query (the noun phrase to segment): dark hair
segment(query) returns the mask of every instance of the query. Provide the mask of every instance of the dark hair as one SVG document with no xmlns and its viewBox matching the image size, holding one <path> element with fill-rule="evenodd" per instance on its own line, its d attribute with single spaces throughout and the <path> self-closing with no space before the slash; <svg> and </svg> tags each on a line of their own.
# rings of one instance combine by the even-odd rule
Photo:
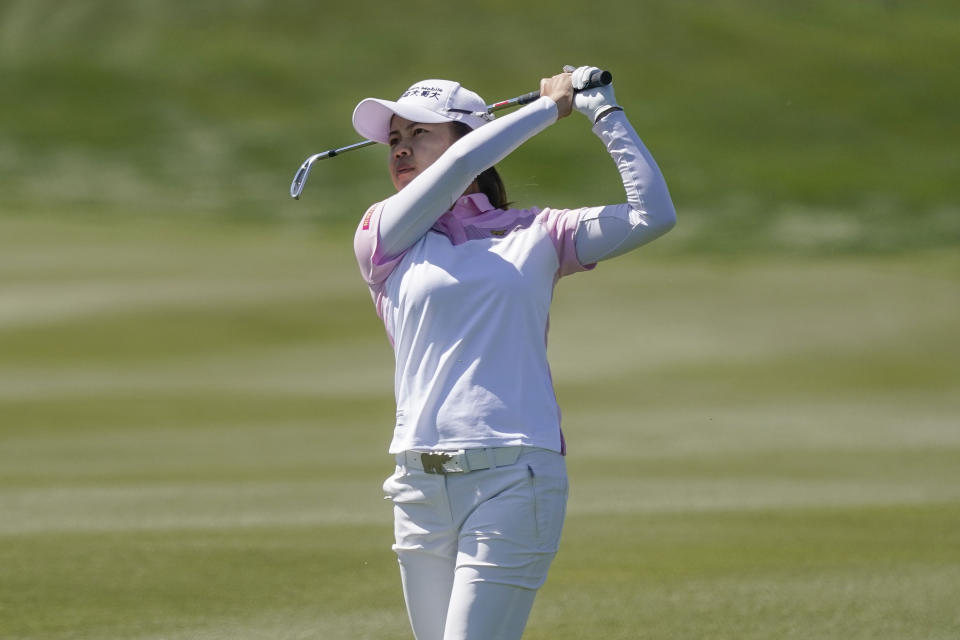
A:
<svg viewBox="0 0 960 640">
<path fill-rule="evenodd" d="M 496 168 L 492 166 L 481 173 L 476 179 L 480 192 L 486 195 L 493 206 L 498 209 L 505 209 L 511 204 L 507 199 L 507 193 L 503 182 Z M 455 139 L 461 138 L 469 133 L 473 130 L 469 125 L 459 121 L 452 122 Z"/>
</svg>

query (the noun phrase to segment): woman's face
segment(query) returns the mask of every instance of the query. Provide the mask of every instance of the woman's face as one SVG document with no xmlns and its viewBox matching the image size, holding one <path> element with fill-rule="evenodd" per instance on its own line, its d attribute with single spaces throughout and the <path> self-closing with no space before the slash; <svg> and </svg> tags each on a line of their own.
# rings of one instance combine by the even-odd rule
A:
<svg viewBox="0 0 960 640">
<path fill-rule="evenodd" d="M 395 188 L 399 191 L 441 156 L 446 149 L 456 140 L 452 123 L 416 123 L 395 115 L 391 120 L 389 139 L 390 156 L 389 161 L 390 174 Z"/>
</svg>

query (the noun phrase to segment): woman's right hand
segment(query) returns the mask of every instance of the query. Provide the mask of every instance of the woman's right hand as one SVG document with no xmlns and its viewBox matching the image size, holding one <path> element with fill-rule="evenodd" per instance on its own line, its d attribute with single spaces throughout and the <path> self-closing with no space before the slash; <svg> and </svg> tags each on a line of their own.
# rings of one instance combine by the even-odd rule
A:
<svg viewBox="0 0 960 640">
<path fill-rule="evenodd" d="M 562 73 L 556 75 L 551 78 L 543 78 L 540 82 L 540 95 L 549 97 L 557 104 L 558 112 L 558 119 L 568 116 L 572 112 L 573 104 L 573 87 L 571 77 L 572 73 Z"/>
</svg>

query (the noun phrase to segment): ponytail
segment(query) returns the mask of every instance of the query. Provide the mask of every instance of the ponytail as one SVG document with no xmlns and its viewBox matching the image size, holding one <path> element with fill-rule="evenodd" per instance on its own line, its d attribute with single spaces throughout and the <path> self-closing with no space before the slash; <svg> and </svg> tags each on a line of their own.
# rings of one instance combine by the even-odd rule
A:
<svg viewBox="0 0 960 640">
<path fill-rule="evenodd" d="M 491 167 L 483 171 L 476 179 L 478 186 L 480 192 L 486 195 L 493 207 L 499 209 L 505 209 L 511 204 L 507 199 L 507 195 L 505 186 L 495 166 Z M 453 125 L 455 138 L 459 139 L 474 130 L 463 122 L 455 121 L 451 123 Z"/>
</svg>

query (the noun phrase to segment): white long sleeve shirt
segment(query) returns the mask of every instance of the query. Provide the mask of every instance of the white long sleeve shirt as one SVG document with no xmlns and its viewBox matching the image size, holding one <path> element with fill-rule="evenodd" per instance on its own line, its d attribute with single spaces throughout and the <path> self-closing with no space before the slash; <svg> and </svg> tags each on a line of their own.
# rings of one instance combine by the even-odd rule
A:
<svg viewBox="0 0 960 640">
<path fill-rule="evenodd" d="M 593 126 L 621 173 L 628 201 L 621 204 L 573 209 L 494 209 L 484 194 L 461 195 L 479 174 L 557 120 L 556 103 L 544 97 L 463 137 L 401 191 L 368 209 L 358 227 L 353 244 L 360 268 L 395 351 L 396 422 L 390 452 L 524 445 L 564 451 L 560 417 L 546 355 L 549 308 L 554 287 L 559 277 L 592 268 L 597 261 L 620 255 L 663 234 L 676 223 L 673 205 L 659 169 L 622 112 L 611 113 Z"/>
</svg>

